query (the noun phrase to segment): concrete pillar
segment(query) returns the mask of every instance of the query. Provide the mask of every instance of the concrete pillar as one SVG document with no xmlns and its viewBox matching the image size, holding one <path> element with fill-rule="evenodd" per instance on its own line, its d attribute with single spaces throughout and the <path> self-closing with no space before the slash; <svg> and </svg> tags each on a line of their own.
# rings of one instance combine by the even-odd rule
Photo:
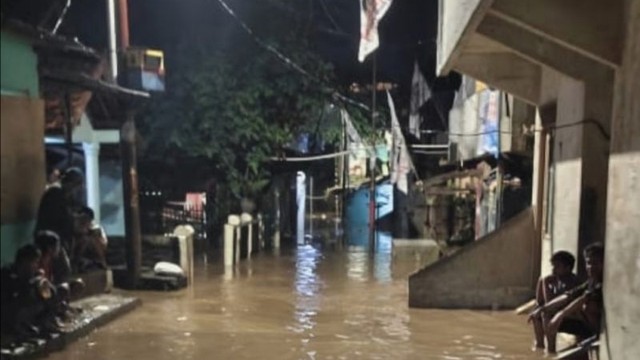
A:
<svg viewBox="0 0 640 360">
<path fill-rule="evenodd" d="M 640 116 L 640 80 L 640 12 L 640 1 L 627 0 L 626 5 L 626 28 L 627 34 L 622 67 L 618 71 L 616 79 L 614 109 L 612 120 L 611 151 L 608 176 L 607 219 L 605 251 L 604 288 L 605 321 L 600 344 L 600 359 L 606 360 L 625 359 L 637 359 L 640 352 L 640 303 L 637 298 L 640 293 L 640 203 Z"/>
<path fill-rule="evenodd" d="M 577 256 L 578 252 L 579 228 L 582 180 L 582 173 L 583 125 L 579 124 L 584 118 L 585 96 L 584 83 L 564 76 L 560 85 L 557 112 L 557 127 L 554 132 L 554 147 L 553 164 L 554 168 L 552 232 L 553 246 L 552 251 L 565 250 Z"/>
<path fill-rule="evenodd" d="M 101 223 L 100 202 L 100 185 L 99 162 L 100 144 L 95 142 L 90 143 L 86 142 L 82 144 L 85 156 L 86 186 L 87 204 L 94 212 L 95 216 L 95 220 L 97 223 Z"/>
<path fill-rule="evenodd" d="M 547 134 L 542 125 L 540 117 L 536 116 L 534 129 L 535 129 L 533 164 L 532 195 L 531 202 L 534 209 L 534 213 L 535 235 L 532 253 L 534 257 L 534 272 L 532 280 L 532 286 L 536 283 L 538 275 L 540 277 L 542 254 L 542 240 L 543 232 L 542 228 L 543 218 L 543 206 L 545 190 L 544 189 L 544 180 L 546 176 L 547 168 L 546 155 L 546 138 Z"/>
</svg>

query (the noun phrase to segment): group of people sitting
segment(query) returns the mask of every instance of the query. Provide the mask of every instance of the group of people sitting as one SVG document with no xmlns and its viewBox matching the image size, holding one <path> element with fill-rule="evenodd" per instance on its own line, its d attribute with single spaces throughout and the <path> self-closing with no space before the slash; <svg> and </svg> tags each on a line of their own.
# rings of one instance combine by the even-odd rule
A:
<svg viewBox="0 0 640 360">
<path fill-rule="evenodd" d="M 106 269 L 107 238 L 102 228 L 95 224 L 93 211 L 82 204 L 80 195 L 84 192 L 84 175 L 79 169 L 70 168 L 56 181 L 50 181 L 40 203 L 33 242 L 19 248 L 11 266 L 2 269 L 2 333 L 14 335 L 18 340 L 30 338 L 34 336 L 56 333 L 80 310 L 69 306 L 69 301 L 83 290 L 84 285 L 80 279 L 73 276 L 97 269 Z"/>
<path fill-rule="evenodd" d="M 603 277 L 604 247 L 602 243 L 595 243 L 586 247 L 583 252 L 587 276 L 587 280 L 581 283 L 573 271 L 575 263 L 575 258 L 570 252 L 562 251 L 555 252 L 551 258 L 552 274 L 539 280 L 536 291 L 536 306 L 527 319 L 533 324 L 535 338 L 535 348 L 544 349 L 546 339 L 546 350 L 550 353 L 555 353 L 557 336 L 559 332 L 571 334 L 577 337 L 579 342 L 590 339 L 595 339 L 599 334 L 603 308 L 602 281 Z"/>
</svg>

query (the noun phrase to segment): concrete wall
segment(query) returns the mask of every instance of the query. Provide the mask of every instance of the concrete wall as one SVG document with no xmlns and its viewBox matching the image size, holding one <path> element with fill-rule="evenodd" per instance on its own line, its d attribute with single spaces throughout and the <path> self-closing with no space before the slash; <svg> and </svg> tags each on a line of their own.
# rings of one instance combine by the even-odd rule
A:
<svg viewBox="0 0 640 360">
<path fill-rule="evenodd" d="M 0 34 L 0 70 L 1 74 L 0 79 L 1 88 L 3 94 L 9 94 L 33 97 L 39 97 L 39 82 L 37 70 L 37 58 L 29 43 L 16 35 L 2 31 Z"/>
<path fill-rule="evenodd" d="M 392 240 L 391 261 L 391 266 L 392 276 L 397 279 L 406 279 L 408 276 L 424 267 L 436 262 L 439 258 L 439 254 L 440 250 L 438 244 L 435 240 L 425 239 L 394 239 Z"/>
<path fill-rule="evenodd" d="M 480 21 L 482 16 L 491 4 L 492 0 L 458 0 L 454 1 L 444 0 L 440 0 L 438 4 L 439 16 L 438 14 L 439 28 L 445 31 L 438 31 L 437 73 L 443 75 L 450 70 L 452 60 L 457 57 L 455 53 L 460 47 L 460 42 L 466 33 L 473 32 Z"/>
<path fill-rule="evenodd" d="M 12 261 L 16 250 L 22 245 L 31 241 L 39 199 L 44 189 L 45 177 L 44 150 L 44 104 L 39 98 L 39 83 L 37 69 L 37 57 L 28 41 L 14 34 L 2 31 L 0 35 L 0 85 L 2 96 L 0 122 L 1 126 L 0 133 L 1 190 L 0 201 L 0 264 L 5 265 Z"/>
<path fill-rule="evenodd" d="M 480 2 L 479 0 L 466 0 L 454 6 L 448 6 L 447 0 L 440 0 L 439 5 L 439 16 L 440 28 L 449 30 L 439 32 L 438 55 L 438 67 L 442 66 L 445 59 L 448 59 L 459 41 L 468 22 L 475 9 Z"/>
<path fill-rule="evenodd" d="M 640 35 L 640 1 L 627 0 L 626 4 L 627 10 L 626 29 L 627 35 L 622 67 L 618 70 L 615 87 L 614 110 L 612 121 L 612 132 L 608 190 L 605 270 L 604 288 L 606 317 L 603 342 L 601 341 L 601 358 L 610 360 L 625 359 L 637 359 L 640 355 L 640 267 L 640 101 Z"/>
<path fill-rule="evenodd" d="M 39 99 L 35 98 L 11 96 L 2 96 L 0 108 L 1 112 L 0 122 L 1 126 L 0 134 L 1 190 L 0 201 L 1 213 L 1 262 L 3 266 L 13 259 L 16 250 L 25 243 L 31 241 L 34 223 L 40 199 L 45 187 L 44 131 L 44 103 Z"/>
<path fill-rule="evenodd" d="M 533 210 L 529 208 L 502 225 L 500 229 L 463 248 L 458 252 L 431 265 L 412 275 L 409 279 L 409 306 L 428 308 L 514 308 L 529 300 L 533 295 L 532 273 L 533 269 L 532 247 L 534 238 Z"/>
<path fill-rule="evenodd" d="M 515 22 L 521 22 L 541 33 L 562 39 L 567 46 L 582 52 L 600 60 L 612 62 L 618 61 L 621 28 L 609 25 L 618 21 L 621 7 L 619 1 L 581 0 L 537 0 L 533 3 L 529 0 L 493 0 L 492 9 L 507 16 Z"/>
<path fill-rule="evenodd" d="M 559 87 L 557 115 L 557 126 L 568 126 L 556 129 L 553 134 L 553 176 L 551 188 L 553 189 L 552 209 L 552 225 L 553 251 L 565 250 L 577 255 L 578 247 L 582 167 L 582 131 L 583 125 L 570 126 L 584 120 L 584 83 L 567 77 L 563 77 Z"/>
</svg>

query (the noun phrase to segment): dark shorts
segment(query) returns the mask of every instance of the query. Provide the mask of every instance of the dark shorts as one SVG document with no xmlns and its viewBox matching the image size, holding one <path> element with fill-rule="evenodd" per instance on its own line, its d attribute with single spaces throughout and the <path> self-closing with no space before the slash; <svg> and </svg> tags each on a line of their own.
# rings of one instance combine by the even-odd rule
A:
<svg viewBox="0 0 640 360">
<path fill-rule="evenodd" d="M 585 339 L 595 335 L 595 332 L 591 330 L 589 326 L 584 322 L 580 320 L 576 319 L 564 319 L 561 324 L 558 331 L 561 332 L 571 334 L 576 336 L 582 339 Z"/>
<path fill-rule="evenodd" d="M 72 273 L 70 260 L 67 252 L 62 246 L 59 254 L 53 261 L 53 265 L 52 270 L 55 283 L 58 284 L 68 281 L 69 277 Z"/>
</svg>

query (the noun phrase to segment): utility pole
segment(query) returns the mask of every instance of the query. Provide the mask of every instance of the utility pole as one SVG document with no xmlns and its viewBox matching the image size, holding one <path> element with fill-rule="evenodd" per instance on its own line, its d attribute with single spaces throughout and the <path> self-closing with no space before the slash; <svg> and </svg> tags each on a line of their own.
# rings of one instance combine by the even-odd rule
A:
<svg viewBox="0 0 640 360">
<path fill-rule="evenodd" d="M 125 232 L 126 242 L 126 258 L 128 278 L 127 286 L 133 289 L 137 288 L 141 270 L 141 230 L 138 190 L 136 151 L 136 129 L 134 119 L 134 112 L 129 103 L 125 115 L 125 121 L 120 130 L 120 141 L 122 160 L 122 169 L 124 193 Z M 128 0 L 118 0 L 120 48 L 123 53 L 130 46 L 129 39 Z M 126 79 L 120 70 L 119 84 L 126 86 Z M 108 9 L 112 9 L 111 4 Z"/>
<path fill-rule="evenodd" d="M 375 131 L 376 94 L 377 88 L 377 58 L 375 50 L 372 55 L 372 96 L 371 119 L 371 124 L 374 135 L 371 141 L 373 148 L 370 154 L 373 156 L 370 162 L 370 180 L 369 199 L 370 197 L 369 206 L 369 247 L 371 252 L 375 252 L 376 210 L 376 171 Z"/>
<path fill-rule="evenodd" d="M 109 51 L 110 79 L 113 83 L 117 83 L 118 69 L 117 44 L 116 29 L 116 11 L 115 0 L 106 0 L 107 4 L 107 13 L 108 35 Z"/>
</svg>

